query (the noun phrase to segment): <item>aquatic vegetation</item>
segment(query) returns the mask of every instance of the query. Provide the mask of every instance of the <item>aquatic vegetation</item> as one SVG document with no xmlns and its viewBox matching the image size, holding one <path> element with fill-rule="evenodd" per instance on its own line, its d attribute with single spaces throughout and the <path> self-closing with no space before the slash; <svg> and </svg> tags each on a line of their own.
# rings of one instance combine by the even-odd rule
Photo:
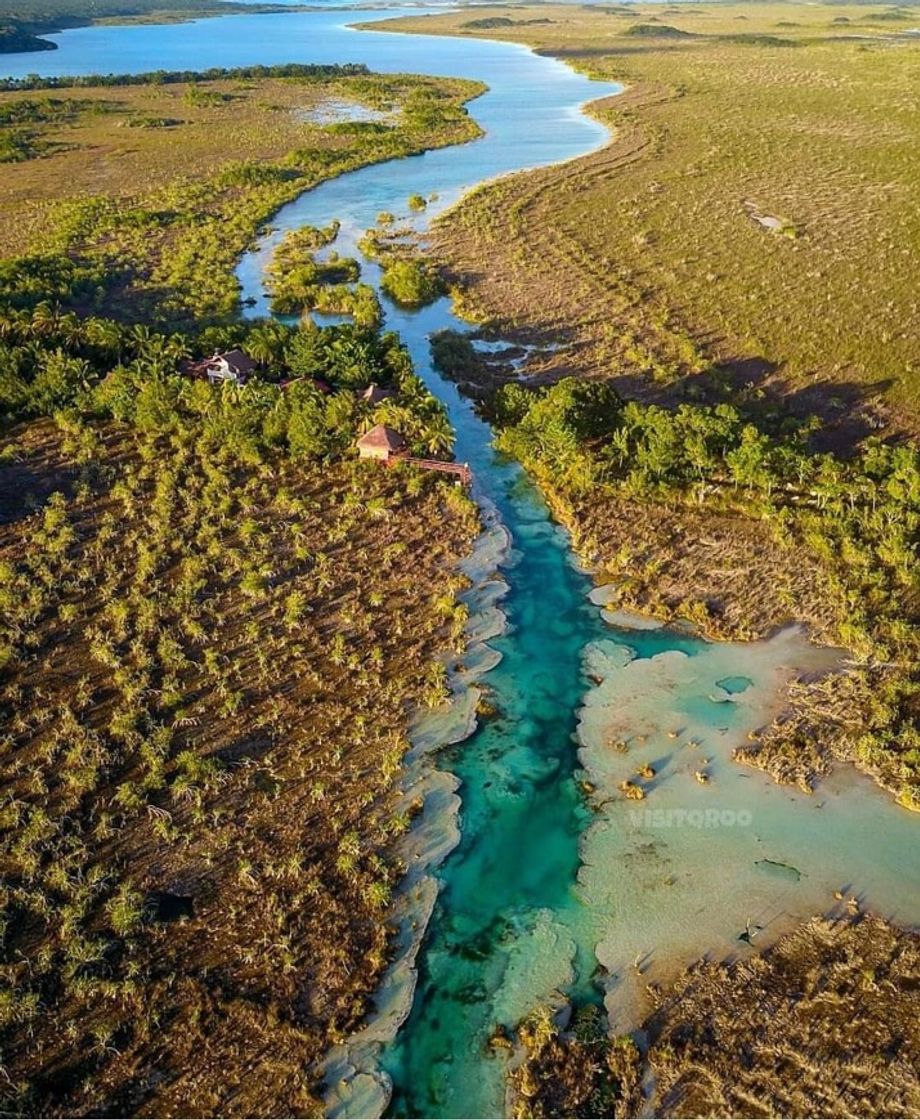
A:
<svg viewBox="0 0 920 1120">
<path fill-rule="evenodd" d="M 0 290 L 7 298 L 26 299 L 22 277 L 57 266 L 58 282 L 53 293 L 63 304 L 171 326 L 231 317 L 238 308 L 239 289 L 233 270 L 236 259 L 278 207 L 317 183 L 367 163 L 404 156 L 479 135 L 462 103 L 480 91 L 476 84 L 461 81 L 368 74 L 365 67 L 295 65 L 79 79 L 50 79 L 0 84 L 0 156 L 24 168 L 42 155 L 41 177 L 12 179 L 11 197 L 0 226 L 0 247 L 7 248 L 6 275 L 15 274 Z M 402 110 L 386 131 L 344 135 L 296 117 L 295 108 L 334 95 L 347 95 L 363 103 L 394 105 Z M 278 305 L 299 312 L 310 299 L 299 300 L 302 291 L 354 281 L 356 265 L 320 269 L 311 278 L 303 261 Z M 107 191 L 98 192 L 97 145 L 113 145 L 126 113 L 141 151 L 120 151 L 107 170 Z M 353 298 L 361 323 L 372 326 L 379 319 L 364 292 Z M 317 309 L 337 310 L 350 300 L 343 292 L 312 302 Z M 79 96 L 35 99 L 33 89 L 79 89 Z M 36 299 L 51 295 L 47 282 L 36 286 Z M 229 134 L 234 135 L 235 159 L 225 148 Z"/>
<path fill-rule="evenodd" d="M 554 1117 L 606 1117 L 635 1115 L 642 1102 L 640 1083 L 642 1064 L 638 1049 L 629 1037 L 612 1042 L 608 1039 L 602 1013 L 598 1007 L 588 1004 L 578 1007 L 568 1030 L 562 1031 L 547 1009 L 539 1009 L 520 1024 L 516 1035 L 525 1052 L 525 1058 L 509 1078 L 513 1102 L 512 1115 L 519 1118 Z"/>
<path fill-rule="evenodd" d="M 316 260 L 315 251 L 332 244 L 339 228 L 334 224 L 325 230 L 316 230 L 309 227 L 289 232 L 276 249 L 266 273 L 266 285 L 272 297 L 271 309 L 274 314 L 298 314 L 306 309 L 346 311 L 347 295 L 322 292 L 326 288 L 343 288 L 356 282 L 360 275 L 360 266 L 356 260 L 331 253 L 320 261 Z M 355 322 L 362 326 L 377 326 L 380 316 L 375 312 L 368 322 L 367 314 L 359 315 Z"/>
</svg>

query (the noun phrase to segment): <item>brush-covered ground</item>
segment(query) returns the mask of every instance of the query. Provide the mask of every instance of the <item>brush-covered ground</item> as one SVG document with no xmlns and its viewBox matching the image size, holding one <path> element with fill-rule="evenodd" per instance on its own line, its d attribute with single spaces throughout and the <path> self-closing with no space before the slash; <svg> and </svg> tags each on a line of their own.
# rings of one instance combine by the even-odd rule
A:
<svg viewBox="0 0 920 1120">
<path fill-rule="evenodd" d="M 516 1117 L 625 1117 L 645 1114 L 666 1117 L 872 1116 L 911 1117 L 920 1112 L 920 938 L 871 915 L 855 922 L 817 918 L 793 931 L 765 954 L 736 963 L 700 961 L 666 992 L 656 992 L 658 1007 L 641 1028 L 642 1053 L 631 1037 L 607 1039 L 595 1007 L 582 1009 L 564 1032 L 544 1013 L 524 1023 L 519 1031 L 526 1055 L 512 1076 Z"/>
<path fill-rule="evenodd" d="M 523 41 L 627 88 L 591 109 L 612 127 L 611 144 L 585 159 L 504 179 L 481 188 L 437 224 L 433 244 L 468 313 L 490 333 L 546 345 L 523 369 L 482 360 L 455 338 L 436 340 L 435 359 L 509 429 L 502 444 L 533 470 L 601 579 L 618 583 L 623 606 L 691 620 L 716 637 L 755 638 L 796 617 L 809 623 L 818 639 L 850 648 L 858 665 L 832 682 L 795 690 L 788 715 L 738 755 L 806 787 L 837 757 L 856 760 L 911 807 L 920 804 L 918 506 L 916 433 L 920 394 L 915 343 L 917 265 L 920 261 L 920 115 L 917 98 L 920 55 L 914 8 L 881 11 L 864 5 L 539 6 L 398 20 L 394 27 Z M 599 381 L 633 403 L 629 414 L 609 401 L 604 415 L 578 416 L 588 404 L 568 401 L 569 389 L 540 404 L 546 385 L 566 377 Z M 895 455 L 907 473 L 896 483 L 870 466 L 879 436 L 901 445 Z M 495 401 L 501 385 L 519 382 L 535 402 L 528 415 L 525 396 Z M 843 505 L 825 487 L 843 486 Z"/>
<path fill-rule="evenodd" d="M 233 272 L 237 258 L 279 206 L 321 181 L 366 164 L 476 138 L 480 131 L 463 106 L 481 87 L 461 80 L 370 74 L 363 67 L 288 66 L 104 79 L 50 79 L 0 84 L 0 254 L 10 259 L 0 266 L 0 298 L 30 285 L 82 313 L 104 311 L 124 318 L 184 326 L 192 319 L 227 318 L 238 309 L 239 287 Z M 328 106 L 346 104 L 387 112 L 385 121 L 330 120 Z"/>
<path fill-rule="evenodd" d="M 324 395 L 303 380 L 297 398 L 266 383 L 222 389 L 161 372 L 143 355 L 103 379 L 85 361 L 69 407 L 7 429 L 0 447 L 0 899 L 3 914 L 0 992 L 4 1111 L 32 1115 L 315 1115 L 315 1061 L 360 1023 L 389 958 L 386 906 L 402 872 L 391 848 L 411 818 L 399 804 L 398 781 L 411 710 L 444 698 L 444 667 L 436 655 L 462 644 L 467 611 L 454 598 L 465 582 L 456 569 L 479 527 L 474 503 L 442 478 L 360 463 L 349 449 L 357 432 L 375 421 L 355 390 L 339 384 Z M 399 397 L 421 392 L 404 372 Z M 49 375 L 38 369 L 32 384 L 34 401 Z M 348 335 L 338 328 L 330 347 L 340 354 Z"/>
<path fill-rule="evenodd" d="M 399 788 L 411 713 L 445 697 L 444 655 L 463 644 L 467 610 L 456 598 L 465 581 L 456 568 L 479 529 L 475 504 L 443 476 L 358 462 L 354 441 L 377 422 L 397 426 L 415 455 L 448 455 L 454 438 L 446 413 L 418 379 L 397 337 L 380 333 L 376 297 L 366 323 L 329 327 L 240 321 L 233 264 L 277 206 L 320 180 L 361 164 L 476 136 L 462 104 L 478 87 L 439 79 L 371 75 L 358 68 L 296 66 L 191 75 L 27 82 L 0 92 L 3 205 L 0 216 L 0 513 L 0 1110 L 14 1115 L 316 1115 L 319 1110 L 316 1062 L 362 1022 L 391 955 L 387 903 L 402 873 L 395 845 L 417 808 Z M 246 384 L 209 385 L 201 359 L 240 347 L 252 361 Z M 327 118 L 343 102 L 387 110 L 385 125 Z M 363 396 L 371 382 L 389 391 L 382 401 Z"/>
</svg>

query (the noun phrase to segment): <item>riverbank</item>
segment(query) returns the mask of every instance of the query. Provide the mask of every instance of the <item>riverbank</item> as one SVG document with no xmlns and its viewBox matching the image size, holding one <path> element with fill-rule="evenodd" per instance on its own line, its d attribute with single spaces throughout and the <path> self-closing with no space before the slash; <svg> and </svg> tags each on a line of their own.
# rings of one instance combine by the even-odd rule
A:
<svg viewBox="0 0 920 1120">
<path fill-rule="evenodd" d="M 396 21 L 393 28 L 526 42 L 588 71 L 629 81 L 627 92 L 590 108 L 614 130 L 610 145 L 568 167 L 544 169 L 485 185 L 436 223 L 430 245 L 460 292 L 460 306 L 487 337 L 520 342 L 519 356 L 455 353 L 443 368 L 468 391 L 487 401 L 504 383 L 538 390 L 566 376 L 601 380 L 629 400 L 674 410 L 734 407 L 757 428 L 765 447 L 782 444 L 791 429 L 809 430 L 810 451 L 839 455 L 841 472 L 853 451 L 884 430 L 914 431 L 906 398 L 914 384 L 908 371 L 884 397 L 842 382 L 853 373 L 856 348 L 865 358 L 863 377 L 880 383 L 908 337 L 905 277 L 876 286 L 879 273 L 863 256 L 867 279 L 840 289 L 825 268 L 860 233 L 848 187 L 818 215 L 776 227 L 789 236 L 766 239 L 747 202 L 736 214 L 724 192 L 729 181 L 752 199 L 767 170 L 775 176 L 777 139 L 788 131 L 793 148 L 812 127 L 822 138 L 786 177 L 799 207 L 798 175 L 822 181 L 834 165 L 837 106 L 827 101 L 825 66 L 843 67 L 839 86 L 850 124 L 882 111 L 893 121 L 913 47 L 882 29 L 872 48 L 853 36 L 857 17 L 822 8 L 791 24 L 774 5 L 739 10 L 694 8 L 677 30 L 651 10 L 620 13 L 541 9 L 538 22 L 491 13 L 470 22 L 463 13 Z M 915 758 L 918 648 L 914 577 L 904 565 L 888 572 L 881 537 L 866 557 L 867 535 L 861 528 L 826 542 L 827 527 L 791 508 L 808 496 L 794 496 L 782 511 L 728 498 L 720 481 L 657 495 L 652 484 L 640 495 L 597 482 L 567 484 L 550 455 L 544 463 L 529 462 L 586 560 L 620 585 L 624 605 L 668 619 L 688 619 L 712 637 L 754 639 L 793 619 L 807 622 L 817 640 L 850 647 L 858 664 L 845 676 L 793 692 L 788 713 L 738 756 L 783 780 L 809 788 L 837 759 L 857 763 L 909 808 L 920 804 Z M 761 84 L 737 122 L 726 107 L 735 81 L 748 81 L 751 65 Z M 740 340 L 753 313 L 768 316 L 771 348 L 753 353 Z M 884 321 L 886 314 L 903 317 L 878 346 L 858 324 Z M 905 219 L 899 198 L 885 194 L 885 228 L 900 228 Z M 749 244 L 757 282 L 727 262 Z M 884 172 L 878 152 L 868 153 L 863 181 L 877 183 Z M 837 308 L 836 316 L 807 312 L 807 290 Z M 909 497 L 901 514 L 906 558 L 915 510 Z M 777 98 L 794 73 L 796 119 Z M 910 160 L 907 133 L 889 134 L 904 167 Z M 585 456 L 602 475 L 605 454 L 598 445 Z M 913 255 L 913 240 L 904 234 L 902 256 Z M 728 170 L 722 153 L 743 154 Z M 778 20 L 785 42 L 766 32 Z M 802 316 L 817 324 L 806 332 L 797 329 Z M 703 272 L 706 290 L 692 307 Z M 667 66 L 684 78 L 664 80 Z"/>
<path fill-rule="evenodd" d="M 236 3 L 232 0 L 95 0 L 92 14 L 87 13 L 86 5 L 70 0 L 43 0 L 39 5 L 30 0 L 5 0 L 0 5 L 0 55 L 11 55 L 58 49 L 57 43 L 45 37 L 67 29 L 109 23 L 171 23 L 232 14 L 266 13 L 297 10 L 291 6 L 268 3 Z"/>
<path fill-rule="evenodd" d="M 419 807 L 397 788 L 411 708 L 440 700 L 438 652 L 459 642 L 464 616 L 454 598 L 464 581 L 455 570 L 477 531 L 476 509 L 445 483 L 343 462 L 323 464 L 249 448 L 241 459 L 189 415 L 175 418 L 170 433 L 91 421 L 37 422 L 4 434 L 2 474 L 11 481 L 0 530 L 0 592 L 4 599 L 0 704 L 12 717 L 3 771 L 11 806 L 2 823 L 5 891 L 16 915 L 0 967 L 6 1064 L 15 1082 L 2 1093 L 8 1111 L 44 1113 L 292 1114 L 317 1110 L 315 1066 L 331 1046 L 358 1028 L 387 969 L 395 938 L 385 919 L 391 892 L 404 873 L 396 842 Z"/>
<path fill-rule="evenodd" d="M 838 916 L 813 919 L 788 935 L 766 953 L 740 963 L 700 961 L 672 986 L 652 993 L 656 1007 L 643 1022 L 638 1046 L 626 1036 L 609 1041 L 591 1008 L 582 1008 L 564 1031 L 542 1014 L 521 1027 L 527 1054 L 512 1076 L 514 1117 L 707 1116 L 771 1115 L 775 1116 L 914 1115 L 920 1107 L 918 1010 L 915 979 L 920 960 L 919 935 L 899 930 L 877 917 Z"/>
<path fill-rule="evenodd" d="M 789 621 L 807 621 L 819 640 L 850 649 L 848 670 L 793 689 L 788 711 L 737 752 L 739 759 L 762 767 L 779 779 L 810 789 L 835 759 L 857 764 L 909 810 L 920 803 L 914 748 L 917 736 L 913 711 L 918 634 L 900 590 L 916 581 L 909 534 L 917 516 L 915 487 L 894 479 L 915 479 L 920 471 L 915 450 L 870 444 L 852 461 L 815 454 L 794 430 L 791 437 L 735 407 L 680 406 L 676 413 L 619 399 L 609 388 L 566 380 L 549 390 L 529 391 L 510 385 L 491 405 L 500 427 L 499 447 L 520 457 L 548 495 L 556 517 L 569 528 L 581 556 L 614 586 L 621 606 L 669 620 L 685 620 L 718 639 L 762 637 Z M 879 502 L 892 502 L 884 531 L 878 516 Z"/>
<path fill-rule="evenodd" d="M 844 441 L 858 431 L 857 420 L 915 432 L 916 379 L 912 376 L 910 279 L 919 249 L 910 216 L 916 208 L 916 124 L 902 106 L 918 47 L 908 19 L 879 17 L 858 5 L 819 5 L 791 15 L 782 4 L 758 3 L 753 6 L 693 5 L 665 19 L 655 7 L 621 11 L 541 5 L 510 16 L 500 9 L 399 19 L 390 26 L 411 34 L 435 31 L 477 43 L 490 37 L 522 44 L 629 87 L 625 96 L 593 106 L 614 132 L 612 143 L 572 168 L 547 170 L 488 186 L 438 226 L 433 245 L 460 280 L 467 273 L 476 310 L 502 333 L 518 327 L 574 345 L 546 366 L 546 373 L 612 377 L 630 393 L 636 383 L 653 397 L 672 395 L 711 364 L 804 412 L 820 410 Z M 777 234 L 752 220 L 752 212 L 781 219 Z M 854 144 L 860 152 L 848 176 L 837 173 Z M 869 223 L 885 232 L 878 246 L 869 233 Z"/>
<path fill-rule="evenodd" d="M 113 77 L 94 85 L 82 78 L 22 81 L 19 88 L 0 92 L 0 144 L 11 148 L 1 191 L 0 252 L 18 258 L 17 270 L 50 269 L 47 257 L 69 257 L 70 280 L 54 295 L 67 307 L 182 328 L 195 321 L 232 318 L 239 310 L 239 290 L 234 277 L 235 261 L 280 206 L 327 179 L 368 163 L 408 157 L 443 145 L 467 143 L 481 134 L 464 105 L 483 91 L 473 82 L 372 74 L 362 66 L 289 65 Z M 313 114 L 325 105 L 341 102 L 391 113 L 387 125 L 324 121 Z"/>
<path fill-rule="evenodd" d="M 373 1008 L 359 1031 L 324 1056 L 316 1071 L 324 1086 L 324 1115 L 331 1118 L 383 1116 L 392 1095 L 392 1081 L 379 1067 L 383 1048 L 392 1045 L 410 1013 L 418 981 L 418 956 L 436 907 L 439 890 L 438 869 L 460 841 L 461 800 L 457 793 L 460 782 L 451 772 L 438 769 L 437 753 L 466 741 L 476 731 L 483 708 L 480 681 L 501 661 L 501 654 L 488 643 L 507 629 L 501 602 L 510 588 L 495 574 L 507 561 L 511 539 L 494 510 L 484 513 L 485 528 L 470 554 L 459 566 L 471 585 L 458 598 L 469 610 L 464 649 L 449 659 L 447 682 L 451 698 L 435 710 L 416 710 L 409 736 L 412 747 L 404 762 L 400 783 L 405 808 L 414 807 L 417 815 L 411 830 L 398 844 L 394 855 L 406 868 L 387 918 L 397 929 L 392 939 L 393 951 L 385 974 L 373 998 Z"/>
</svg>

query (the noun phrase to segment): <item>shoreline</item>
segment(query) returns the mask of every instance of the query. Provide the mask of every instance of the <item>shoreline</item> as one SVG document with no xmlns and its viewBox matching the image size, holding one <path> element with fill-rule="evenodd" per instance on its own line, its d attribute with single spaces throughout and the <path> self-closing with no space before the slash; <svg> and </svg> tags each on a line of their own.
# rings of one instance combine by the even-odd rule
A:
<svg viewBox="0 0 920 1120">
<path fill-rule="evenodd" d="M 444 654 L 444 662 L 460 662 L 449 667 L 450 702 L 433 712 L 416 713 L 410 737 L 413 746 L 403 761 L 408 764 L 401 777 L 401 806 L 408 808 L 423 804 L 417 822 L 395 848 L 409 866 L 394 893 L 394 910 L 387 916 L 399 926 L 394 941 L 396 951 L 373 998 L 375 1008 L 358 1033 L 326 1055 L 321 1066 L 328 1083 L 327 1116 L 378 1116 L 386 1109 L 390 1089 L 388 1076 L 376 1066 L 381 1047 L 394 1037 L 410 1013 L 417 982 L 417 957 L 437 903 L 438 881 L 432 874 L 461 840 L 457 820 L 461 805 L 458 779 L 449 772 L 438 770 L 432 755 L 441 748 L 466 740 L 477 730 L 477 705 L 482 693 L 477 683 L 501 658 L 487 643 L 504 632 L 508 622 L 500 606 L 509 586 L 494 576 L 496 566 L 508 557 L 512 542 L 505 528 L 483 495 L 475 495 L 484 527 L 470 554 L 459 566 L 474 582 L 458 598 L 470 607 L 465 646 L 459 657 Z M 589 863 L 584 850 L 605 821 L 602 808 L 580 835 L 578 881 Z M 550 501 L 550 523 L 566 535 L 568 556 L 573 564 L 581 564 L 573 533 Z M 599 686 L 587 690 L 579 710 L 579 740 L 582 718 Z M 774 707 L 779 707 L 788 690 L 773 689 Z M 638 616 L 637 631 L 660 628 Z M 537 476 L 527 473 L 541 494 L 548 498 Z M 775 928 L 771 924 L 764 945 L 773 944 Z M 583 652 L 589 657 L 601 643 L 589 643 Z M 599 963 L 604 963 L 600 942 L 594 952 Z M 600 584 L 587 597 L 597 606 L 593 595 L 604 590 Z M 584 762 L 585 743 L 578 751 L 579 761 Z M 529 171 L 523 168 L 507 173 L 515 176 Z M 620 616 L 616 624 L 621 626 L 630 620 Z M 599 574 L 583 567 L 596 580 Z"/>
<path fill-rule="evenodd" d="M 450 700 L 439 709 L 416 711 L 410 731 L 411 748 L 401 783 L 403 807 L 424 801 L 419 818 L 395 850 L 408 864 L 388 919 L 397 923 L 396 951 L 373 997 L 375 1008 L 360 1031 L 327 1054 L 319 1068 L 325 1087 L 326 1117 L 375 1119 L 384 1113 L 393 1090 L 389 1078 L 379 1067 L 380 1050 L 394 1039 L 411 1011 L 418 975 L 416 961 L 440 892 L 434 873 L 461 840 L 458 821 L 462 800 L 457 791 L 461 782 L 451 772 L 437 769 L 436 755 L 440 750 L 468 740 L 478 728 L 477 706 L 482 694 L 477 684 L 502 658 L 488 643 L 506 632 L 507 620 L 500 603 L 510 588 L 494 573 L 510 554 L 511 538 L 494 508 L 478 499 L 484 528 L 470 555 L 458 566 L 473 582 L 458 598 L 471 607 L 467 625 L 468 643 L 459 659 L 447 654 L 443 659 L 456 662 L 449 669 Z"/>
<path fill-rule="evenodd" d="M 415 981 L 415 958 L 424 936 L 426 926 L 431 916 L 436 895 L 423 894 L 420 889 L 411 912 L 421 921 L 413 936 L 404 943 L 401 954 L 391 966 L 395 972 L 404 968 L 408 974 L 399 1011 L 390 1021 L 385 1033 L 381 1034 L 375 1029 L 380 1020 L 379 1014 L 358 1037 L 346 1045 L 349 1053 L 373 1043 L 377 1050 L 396 1033 L 410 1008 Z M 363 1113 L 370 1114 L 369 1102 L 376 1101 L 375 1109 L 385 1107 L 385 1100 L 388 1095 L 388 1087 L 385 1075 L 370 1074 L 366 1050 L 363 1056 L 350 1064 L 350 1080 L 355 1083 L 362 1075 L 371 1077 L 371 1082 L 364 1087 L 371 1088 L 371 1096 L 365 1097 L 361 1106 Z M 772 944 L 800 920 L 787 915 L 785 921 L 779 919 L 771 925 L 769 937 L 765 936 L 753 951 L 758 951 L 768 944 Z M 680 957 L 673 958 L 669 964 L 670 972 L 664 971 L 669 976 L 676 976 L 681 968 L 700 959 L 701 951 L 691 951 Z M 341 1086 L 335 1086 L 330 1089 L 334 1096 L 334 1109 L 330 1115 L 349 1115 L 347 1097 L 341 1093 Z M 468 198 L 470 194 L 497 180 L 490 180 L 470 188 L 443 213 L 450 213 Z M 772 708 L 775 715 L 785 708 L 788 692 L 784 689 L 775 693 Z M 442 801 L 441 813 L 454 818 L 459 806 L 458 798 L 451 806 Z M 637 1021 L 641 1016 L 642 1000 L 638 994 L 632 1002 L 632 1016 Z M 571 529 L 554 509 L 553 518 L 558 526 L 571 538 Z M 615 135 L 607 128 L 607 135 L 594 151 L 600 150 L 615 142 Z M 436 866 L 454 848 L 452 843 L 440 853 L 436 862 L 429 864 L 427 871 Z M 586 100 L 581 106 L 602 105 L 609 96 Z M 599 816 L 582 838 L 582 845 L 586 843 L 590 833 L 603 820 Z M 525 174 L 532 169 L 521 168 L 495 178 L 501 178 Z M 708 634 L 706 639 L 724 642 L 726 637 Z M 776 784 L 769 773 L 763 772 L 764 781 Z M 589 152 L 572 158 L 571 163 L 580 160 Z M 376 31 L 381 30 L 377 24 L 366 25 Z M 474 721 L 466 732 L 470 735 L 475 728 Z M 740 761 L 732 759 L 733 764 L 742 769 Z M 521 50 L 532 50 L 528 46 L 521 44 Z M 578 555 L 572 544 L 573 559 Z M 598 117 L 594 116 L 600 125 L 605 123 Z M 446 822 L 446 817 L 442 817 L 441 829 Z M 462 741 L 465 736 L 447 742 Z M 549 495 L 539 487 L 545 498 Z M 433 881 L 428 879 L 429 886 L 434 887 Z M 355 26 L 353 30 L 361 30 L 361 26 Z M 356 1103 L 356 1098 L 352 1097 L 350 1103 Z M 597 580 L 597 573 L 592 572 L 593 577 Z M 393 34 L 402 33 L 394 29 Z M 432 821 L 432 827 L 439 827 Z M 335 1066 L 336 1073 L 341 1067 Z"/>
</svg>

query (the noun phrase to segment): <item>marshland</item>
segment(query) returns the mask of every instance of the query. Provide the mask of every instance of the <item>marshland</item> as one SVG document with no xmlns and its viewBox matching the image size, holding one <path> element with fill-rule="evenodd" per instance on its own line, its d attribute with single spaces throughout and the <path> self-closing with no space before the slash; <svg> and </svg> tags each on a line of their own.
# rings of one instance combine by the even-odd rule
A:
<svg viewBox="0 0 920 1120">
<path fill-rule="evenodd" d="M 5 1031 L 9 1110 L 21 1113 L 519 1115 L 863 1114 L 916 1112 L 916 806 L 917 772 L 915 599 L 918 465 L 897 326 L 909 300 L 897 254 L 883 253 L 887 323 L 847 366 L 785 252 L 816 249 L 794 202 L 746 190 L 734 209 L 712 206 L 707 244 L 728 257 L 745 237 L 767 238 L 757 274 L 770 299 L 711 281 L 720 330 L 677 263 L 700 263 L 654 231 L 658 205 L 699 217 L 716 195 L 702 171 L 655 174 L 654 160 L 677 160 L 685 105 L 722 91 L 712 116 L 752 142 L 739 115 L 726 112 L 732 77 L 760 75 L 764 109 L 780 59 L 800 50 L 795 93 L 815 110 L 822 51 L 866 50 L 907 91 L 914 48 L 889 18 L 849 35 L 836 5 L 827 34 L 765 30 L 796 7 L 541 8 L 427 17 L 405 29 L 461 32 L 456 38 L 348 30 L 345 12 L 271 13 L 186 24 L 79 28 L 56 37 L 59 50 L 16 60 L 2 103 L 10 220 L 3 226 L 3 454 Z M 390 426 L 417 456 L 453 457 L 472 466 L 472 492 L 439 475 L 357 460 L 355 441 L 375 423 Z M 674 75 L 678 59 L 686 77 L 667 94 L 641 101 L 641 66 Z M 784 1086 L 782 1046 L 833 1059 Z M 807 151 L 831 178 L 843 136 L 825 125 Z M 822 287 L 826 300 L 881 298 L 866 262 L 866 284 Z M 243 352 L 246 383 L 212 383 L 216 360 Z M 755 316 L 774 326 L 775 353 L 750 334 Z M 899 374 L 867 392 L 881 359 Z M 901 229 L 895 210 L 878 210 L 883 230 Z M 113 57 L 123 77 L 91 78 Z M 444 862 L 416 870 L 427 844 Z M 595 241 L 568 253 L 570 230 Z M 610 217 L 631 197 L 631 225 Z M 508 34 L 547 53 L 492 41 Z M 221 57 L 202 49 L 217 27 Z"/>
</svg>

